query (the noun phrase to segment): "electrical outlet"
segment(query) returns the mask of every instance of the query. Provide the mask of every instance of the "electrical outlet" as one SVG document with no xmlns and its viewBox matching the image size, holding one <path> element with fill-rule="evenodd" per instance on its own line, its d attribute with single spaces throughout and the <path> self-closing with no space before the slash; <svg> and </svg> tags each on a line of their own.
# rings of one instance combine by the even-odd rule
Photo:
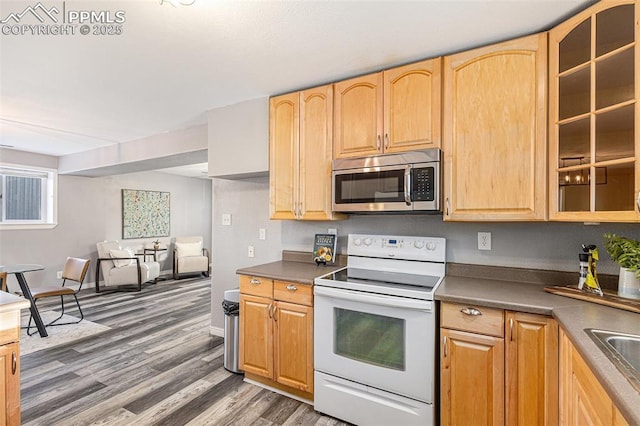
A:
<svg viewBox="0 0 640 426">
<path fill-rule="evenodd" d="M 491 250 L 491 233 L 489 232 L 478 232 L 478 250 Z"/>
<path fill-rule="evenodd" d="M 57 279 L 62 279 L 62 277 L 63 271 L 57 271 Z"/>
<path fill-rule="evenodd" d="M 255 256 L 255 249 L 253 245 L 249 245 L 248 247 L 248 251 L 247 253 L 249 258 L 254 258 Z"/>
<path fill-rule="evenodd" d="M 230 226 L 231 224 L 232 218 L 231 214 L 227 214 L 229 213 L 225 214 L 222 214 L 222 225 L 225 226 Z"/>
<path fill-rule="evenodd" d="M 262 240 L 266 240 L 266 229 L 264 228 L 259 228 L 259 239 Z"/>
</svg>

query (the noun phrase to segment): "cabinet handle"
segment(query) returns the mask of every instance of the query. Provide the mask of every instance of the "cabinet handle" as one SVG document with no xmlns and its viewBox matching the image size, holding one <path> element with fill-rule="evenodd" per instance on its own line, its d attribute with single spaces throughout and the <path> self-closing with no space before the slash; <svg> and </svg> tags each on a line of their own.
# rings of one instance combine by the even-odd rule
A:
<svg viewBox="0 0 640 426">
<path fill-rule="evenodd" d="M 385 133 L 385 142 L 384 147 L 385 145 L 385 149 L 386 151 L 389 147 L 389 140 L 388 133 Z"/>
<path fill-rule="evenodd" d="M 377 137 L 377 150 L 380 151 L 381 151 L 382 144 L 381 143 L 381 137 L 379 134 Z"/>
<path fill-rule="evenodd" d="M 294 285 L 289 284 L 289 285 L 286 286 L 286 289 L 292 291 L 297 291 L 297 287 Z"/>
<path fill-rule="evenodd" d="M 449 216 L 449 198 L 447 197 L 445 201 L 445 215 L 448 216 Z"/>
<path fill-rule="evenodd" d="M 276 314 L 278 307 L 277 305 L 275 306 L 274 307 L 272 316 L 273 320 L 277 322 L 277 318 Z"/>
<path fill-rule="evenodd" d="M 12 353 L 12 375 L 15 375 L 17 370 L 17 355 L 15 351 L 13 352 Z"/>
<path fill-rule="evenodd" d="M 640 212 L 640 192 L 639 190 L 637 201 L 638 212 Z"/>
<path fill-rule="evenodd" d="M 443 356 L 446 358 L 448 356 L 447 345 L 447 336 L 444 336 L 443 343 Z"/>
<path fill-rule="evenodd" d="M 298 217 L 301 218 L 302 218 L 303 214 L 302 213 L 302 202 L 300 202 L 298 208 Z"/>
<path fill-rule="evenodd" d="M 509 324 L 510 330 L 510 341 L 513 341 L 513 327 L 514 323 L 513 318 L 510 318 L 509 322 L 511 323 Z"/>
<path fill-rule="evenodd" d="M 269 304 L 268 309 L 268 315 L 269 319 L 272 319 L 273 318 L 272 313 L 272 304 Z"/>
<path fill-rule="evenodd" d="M 465 307 L 460 310 L 460 312 L 466 315 L 474 316 L 478 316 L 482 315 L 482 312 L 479 310 L 475 308 L 471 307 Z"/>
<path fill-rule="evenodd" d="M 261 281 L 257 279 L 256 280 L 255 278 L 250 280 L 250 284 L 254 285 L 258 285 L 261 284 Z"/>
</svg>

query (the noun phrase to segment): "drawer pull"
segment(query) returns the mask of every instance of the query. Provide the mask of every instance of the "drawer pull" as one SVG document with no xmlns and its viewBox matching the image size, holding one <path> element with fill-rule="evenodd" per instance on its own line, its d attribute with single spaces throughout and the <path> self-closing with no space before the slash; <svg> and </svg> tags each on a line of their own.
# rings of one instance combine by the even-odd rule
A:
<svg viewBox="0 0 640 426">
<path fill-rule="evenodd" d="M 17 356 L 16 352 L 12 352 L 12 375 L 15 375 L 17 370 Z"/>
<path fill-rule="evenodd" d="M 250 284 L 257 285 L 261 284 L 261 281 L 257 279 L 256 280 L 255 278 L 250 280 Z"/>
<path fill-rule="evenodd" d="M 286 289 L 292 291 L 297 291 L 297 287 L 294 285 L 289 284 L 289 285 L 286 286 Z"/>
<path fill-rule="evenodd" d="M 475 308 L 467 307 L 460 309 L 460 312 L 466 315 L 473 316 L 478 316 L 482 315 L 482 312 L 479 310 Z"/>
</svg>

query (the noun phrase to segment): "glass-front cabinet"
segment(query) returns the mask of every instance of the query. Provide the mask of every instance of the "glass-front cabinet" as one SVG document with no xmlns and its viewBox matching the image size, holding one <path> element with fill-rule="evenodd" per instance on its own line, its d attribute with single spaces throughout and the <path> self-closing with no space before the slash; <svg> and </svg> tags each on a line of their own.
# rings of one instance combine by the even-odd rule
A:
<svg viewBox="0 0 640 426">
<path fill-rule="evenodd" d="M 551 30 L 549 40 L 550 90 L 549 94 L 550 186 L 550 219 L 562 221 L 609 222 L 619 221 L 630 222 L 640 221 L 638 202 L 640 183 L 639 153 L 640 149 L 639 108 L 637 104 L 639 82 L 637 64 L 640 50 L 637 43 L 639 8 L 634 1 L 611 1 L 603 0 Z"/>
</svg>

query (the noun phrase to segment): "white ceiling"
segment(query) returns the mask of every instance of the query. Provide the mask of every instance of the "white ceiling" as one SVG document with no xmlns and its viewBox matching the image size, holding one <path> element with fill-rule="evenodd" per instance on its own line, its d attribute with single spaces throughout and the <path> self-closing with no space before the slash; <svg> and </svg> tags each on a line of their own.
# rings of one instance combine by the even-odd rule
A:
<svg viewBox="0 0 640 426">
<path fill-rule="evenodd" d="M 205 0 L 41 1 L 45 9 L 78 10 L 124 12 L 123 35 L 105 35 L 73 35 L 0 35 L 0 143 L 20 150 L 58 156 L 149 136 L 206 122 L 205 111 L 245 100 L 291 91 L 369 72 L 416 60 L 461 50 L 545 29 L 590 4 L 592 0 L 426 1 L 257 1 Z M 0 5 L 0 21 L 37 5 L 37 1 L 2 1 Z M 38 23 L 33 15 L 25 14 L 19 24 Z"/>
</svg>

